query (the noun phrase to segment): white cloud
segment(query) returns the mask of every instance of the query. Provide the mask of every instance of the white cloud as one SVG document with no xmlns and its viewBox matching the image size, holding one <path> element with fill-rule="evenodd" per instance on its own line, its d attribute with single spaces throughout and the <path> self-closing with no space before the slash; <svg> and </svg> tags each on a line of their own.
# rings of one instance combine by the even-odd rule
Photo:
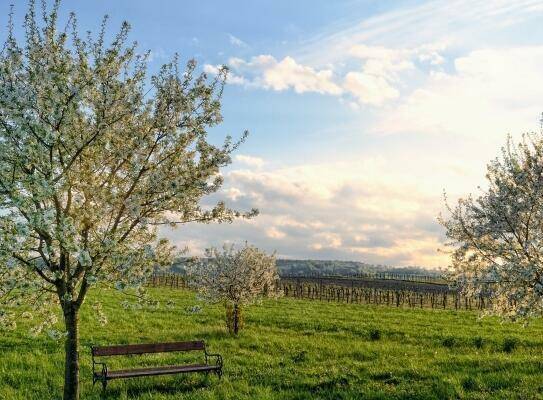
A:
<svg viewBox="0 0 543 400">
<path fill-rule="evenodd" d="M 218 74 L 220 66 L 217 66 L 209 64 L 205 64 L 203 70 L 204 68 L 204 72 L 211 75 L 215 75 Z"/>
<path fill-rule="evenodd" d="M 339 249 L 342 245 L 342 240 L 340 235 L 336 233 L 322 232 L 315 235 L 315 242 L 309 245 L 310 248 L 316 250 L 328 249 L 332 248 L 333 249 Z"/>
<path fill-rule="evenodd" d="M 332 81 L 333 74 L 331 70 L 323 70 L 317 71 L 311 67 L 300 65 L 292 57 L 286 57 L 279 62 L 272 62 L 271 66 L 265 69 L 262 78 L 264 85 L 279 91 L 292 88 L 298 93 L 310 92 L 314 92 L 337 95 L 341 93 L 341 88 Z"/>
<path fill-rule="evenodd" d="M 238 188 L 234 187 L 230 187 L 230 188 L 224 190 L 224 192 L 227 198 L 231 200 L 235 201 L 243 195 L 243 193 Z"/>
<path fill-rule="evenodd" d="M 409 70 L 415 68 L 412 62 L 408 60 L 404 60 L 400 59 L 399 60 L 379 59 L 370 59 L 365 62 L 363 68 L 363 72 L 366 74 L 384 78 L 391 82 L 398 80 L 398 74 L 403 71 Z"/>
<path fill-rule="evenodd" d="M 346 18 L 341 29 L 332 23 L 333 30 L 320 33 L 292 55 L 277 59 L 271 55 L 258 55 L 247 61 L 235 57 L 228 62 L 236 74 L 231 74 L 230 83 L 278 91 L 293 90 L 298 93 L 311 92 L 337 96 L 352 109 L 359 109 L 365 106 L 381 107 L 409 95 L 413 90 L 413 76 L 417 76 L 421 82 L 427 79 L 433 80 L 442 70 L 447 61 L 443 50 L 452 47 L 455 53 L 473 49 L 474 38 L 498 32 L 502 29 L 533 20 L 543 14 L 543 6 L 536 1 L 526 0 L 507 2 L 500 0 L 436 0 L 405 7 L 399 7 L 375 16 Z M 243 46 L 244 42 L 230 34 L 230 40 L 233 45 Z"/>
<path fill-rule="evenodd" d="M 244 85 L 246 82 L 244 78 L 242 77 L 237 75 L 231 71 L 229 71 L 227 77 L 227 83 L 231 84 L 240 85 Z M 210 75 L 217 75 L 219 72 L 220 65 L 217 65 L 205 64 L 203 68 L 204 72 Z"/>
<path fill-rule="evenodd" d="M 271 227 L 266 230 L 266 235 L 271 238 L 274 239 L 281 239 L 285 238 L 286 234 L 275 227 Z"/>
<path fill-rule="evenodd" d="M 247 43 L 235 36 L 231 34 L 228 34 L 230 43 L 235 46 L 240 47 L 248 47 Z"/>
<path fill-rule="evenodd" d="M 500 0 L 435 0 L 404 7 L 394 7 L 389 11 L 369 17 L 361 17 L 358 13 L 335 24 L 330 24 L 331 29 L 319 32 L 314 38 L 305 41 L 304 46 L 295 52 L 294 56 L 299 64 L 313 67 L 333 65 L 335 73 L 339 78 L 333 82 L 344 89 L 341 95 L 346 98 L 345 104 L 351 105 L 353 98 L 361 106 L 368 105 L 380 107 L 409 94 L 413 89 L 413 70 L 420 81 L 432 76 L 448 63 L 444 49 L 452 49 L 451 53 L 460 54 L 473 50 L 478 40 L 488 43 L 491 37 L 503 37 L 503 29 L 515 29 L 528 22 L 533 23 L 543 15 L 543 7 L 540 1 L 522 0 L 511 2 Z M 527 41 L 524 28 L 517 32 Z M 356 69 L 356 59 L 364 63 Z M 347 70 L 341 70 L 340 65 L 346 65 Z"/>
<path fill-rule="evenodd" d="M 421 183 L 412 169 L 404 165 L 404 160 L 395 162 L 379 157 L 368 157 L 355 162 L 324 163 L 263 170 L 233 170 L 225 174 L 225 188 L 218 198 L 227 199 L 229 205 L 239 209 L 259 208 L 261 214 L 252 221 L 239 221 L 226 225 L 192 225 L 187 229 L 167 233 L 176 243 L 183 243 L 188 239 L 203 240 L 212 245 L 220 245 L 225 239 L 242 244 L 246 240 L 268 251 L 277 250 L 279 256 L 286 257 L 357 259 L 369 262 L 397 265 L 412 265 L 416 264 L 432 267 L 444 266 L 447 262 L 446 257 L 436 251 L 442 244 L 442 233 L 436 220 L 441 204 L 441 188 Z M 447 174 L 457 174 L 452 170 L 448 170 Z M 429 180 L 436 181 L 430 175 Z"/>
<path fill-rule="evenodd" d="M 445 59 L 439 52 L 434 50 L 431 50 L 427 52 L 421 52 L 418 56 L 419 61 L 424 63 L 426 62 L 433 66 L 437 66 L 442 64 L 445 63 Z"/>
<path fill-rule="evenodd" d="M 323 94 L 339 95 L 342 91 L 341 87 L 334 82 L 334 76 L 332 70 L 327 69 L 317 70 L 311 67 L 299 64 L 291 57 L 288 56 L 279 61 L 274 57 L 270 55 L 261 55 L 251 58 L 250 62 L 237 58 L 230 59 L 229 66 L 237 72 L 241 74 L 251 76 L 252 78 L 246 78 L 250 85 L 258 87 L 280 91 L 291 89 L 298 93 L 315 92 Z"/>
<path fill-rule="evenodd" d="M 230 58 L 229 63 L 230 67 L 240 76 L 239 82 L 251 87 L 256 87 L 278 91 L 292 89 L 298 93 L 314 92 L 324 94 L 338 96 L 352 108 L 356 109 L 361 105 L 381 106 L 390 101 L 396 99 L 401 96 L 397 86 L 401 84 L 401 74 L 415 69 L 414 60 L 431 65 L 439 64 L 444 61 L 438 51 L 442 46 L 429 44 L 411 49 L 398 49 L 358 44 L 352 47 L 349 52 L 353 60 L 361 64 L 360 69 L 352 69 L 339 74 L 334 73 L 332 66 L 319 70 L 307 65 L 303 65 L 295 61 L 292 57 L 288 56 L 279 61 L 271 55 L 258 55 L 248 61 L 238 58 Z"/>
<path fill-rule="evenodd" d="M 501 0 L 434 0 L 403 7 L 394 7 L 389 11 L 369 17 L 362 17 L 354 12 L 352 17 L 343 19 L 340 24 L 334 24 L 327 30 L 306 41 L 306 45 L 297 52 L 297 57 L 301 62 L 316 65 L 335 64 L 351 57 L 352 45 L 362 44 L 377 45 L 388 47 L 416 48 L 428 43 L 445 42 L 451 45 L 466 43 L 470 46 L 478 37 L 494 33 L 502 27 L 525 23 L 530 20 L 535 21 L 543 15 L 543 6 L 540 1 L 528 0 L 505 1 Z"/>
<path fill-rule="evenodd" d="M 360 103 L 368 104 L 376 106 L 380 106 L 387 101 L 395 99 L 399 97 L 399 93 L 398 90 L 391 86 L 387 80 L 381 76 L 357 72 L 349 72 L 346 76 L 343 84 L 344 88 L 357 98 Z"/>
<path fill-rule="evenodd" d="M 238 163 L 243 164 L 249 167 L 258 168 L 256 169 L 262 168 L 264 164 L 264 160 L 262 159 L 263 158 L 246 155 L 236 155 L 234 160 Z"/>
<path fill-rule="evenodd" d="M 376 132 L 393 133 L 407 132 L 411 133 L 450 134 L 472 137 L 495 137 L 500 144 L 506 133 L 516 133 L 533 129 L 536 120 L 542 109 L 541 102 L 543 95 L 543 76 L 540 69 L 543 64 L 543 46 L 477 50 L 458 58 L 454 62 L 455 71 L 448 73 L 433 73 L 425 84 L 401 101 L 397 108 L 382 115 L 381 120 L 374 129 Z"/>
<path fill-rule="evenodd" d="M 361 71 L 351 71 L 346 73 L 342 87 L 355 98 L 359 104 L 368 104 L 374 106 L 381 106 L 390 101 L 400 98 L 398 86 L 402 84 L 402 74 L 416 69 L 414 61 L 434 67 L 441 64 L 446 60 L 438 53 L 446 48 L 444 44 L 433 43 L 409 49 L 399 49 L 380 46 L 371 46 L 360 44 L 352 46 L 349 52 L 354 58 L 363 60 L 363 65 Z"/>
<path fill-rule="evenodd" d="M 365 59 L 379 59 L 394 60 L 401 59 L 405 58 L 405 51 L 389 48 L 382 46 L 370 46 L 363 44 L 356 44 L 350 48 L 348 53 L 352 56 L 356 58 Z"/>
</svg>

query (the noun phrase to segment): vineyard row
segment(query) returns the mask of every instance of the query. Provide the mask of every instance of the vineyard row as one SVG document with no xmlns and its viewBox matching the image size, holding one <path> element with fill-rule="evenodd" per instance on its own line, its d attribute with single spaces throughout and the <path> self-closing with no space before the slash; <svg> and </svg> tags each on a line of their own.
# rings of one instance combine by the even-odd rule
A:
<svg viewBox="0 0 543 400">
<path fill-rule="evenodd" d="M 310 277 L 304 278 L 281 278 L 276 288 L 283 296 L 293 298 L 357 304 L 372 304 L 396 307 L 426 308 L 481 310 L 491 306 L 491 300 L 484 296 L 471 297 L 465 296 L 443 284 L 437 284 L 397 281 L 385 280 L 337 279 L 317 279 Z M 166 287 L 178 289 L 187 288 L 186 282 L 183 276 L 179 274 L 162 274 L 153 276 L 148 285 L 155 287 Z"/>
</svg>

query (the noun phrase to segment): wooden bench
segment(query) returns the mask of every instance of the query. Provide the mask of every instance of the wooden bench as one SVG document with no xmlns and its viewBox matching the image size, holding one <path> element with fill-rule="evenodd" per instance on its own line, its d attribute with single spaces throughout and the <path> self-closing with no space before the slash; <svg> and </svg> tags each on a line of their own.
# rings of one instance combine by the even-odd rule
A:
<svg viewBox="0 0 543 400">
<path fill-rule="evenodd" d="M 97 382 L 101 382 L 105 391 L 108 380 L 138 377 L 151 376 L 195 372 L 202 372 L 206 373 L 213 372 L 217 374 L 219 378 L 222 376 L 222 359 L 221 355 L 208 353 L 204 341 L 191 341 L 189 342 L 157 343 L 153 344 L 138 344 L 103 346 L 92 346 L 91 350 L 93 366 L 93 385 Z M 188 351 L 203 351 L 204 355 L 203 363 L 195 364 L 170 365 L 153 367 L 130 369 L 116 370 L 110 371 L 105 362 L 97 362 L 94 357 L 106 358 L 104 357 L 127 355 L 139 355 L 151 353 L 185 352 Z M 101 371 L 96 370 L 97 365 L 102 366 Z M 214 363 L 210 363 L 210 358 L 214 358 Z"/>
</svg>

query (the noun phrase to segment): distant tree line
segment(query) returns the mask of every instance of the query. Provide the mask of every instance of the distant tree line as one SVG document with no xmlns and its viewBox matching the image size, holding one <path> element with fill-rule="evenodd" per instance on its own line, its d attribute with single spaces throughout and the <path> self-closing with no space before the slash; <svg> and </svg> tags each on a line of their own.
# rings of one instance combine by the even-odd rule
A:
<svg viewBox="0 0 543 400">
<path fill-rule="evenodd" d="M 277 259 L 276 264 L 280 275 L 285 276 L 310 276 L 319 275 L 350 276 L 364 274 L 384 273 L 397 274 L 414 275 L 435 276 L 437 277 L 441 275 L 441 271 L 437 270 L 432 270 L 416 266 L 396 267 L 378 264 L 372 264 L 356 261 L 326 260 L 308 260 L 286 259 Z M 184 274 L 187 266 L 190 262 L 191 258 L 185 257 L 176 260 L 171 267 L 170 272 Z"/>
</svg>

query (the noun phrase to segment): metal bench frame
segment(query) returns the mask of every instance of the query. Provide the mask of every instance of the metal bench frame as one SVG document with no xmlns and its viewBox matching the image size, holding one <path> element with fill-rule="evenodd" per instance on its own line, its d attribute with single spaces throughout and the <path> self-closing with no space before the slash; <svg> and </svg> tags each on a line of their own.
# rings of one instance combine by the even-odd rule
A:
<svg viewBox="0 0 543 400">
<path fill-rule="evenodd" d="M 190 369 L 191 365 L 184 364 L 169 367 L 187 367 L 183 371 L 169 372 L 164 368 L 160 370 L 161 366 L 157 366 L 154 374 L 150 368 L 148 373 L 142 376 L 155 376 L 169 374 L 195 372 L 203 372 L 207 374 L 214 371 L 220 379 L 222 375 L 223 360 L 221 354 L 208 353 L 204 341 L 187 342 L 159 343 L 104 346 L 91 346 L 93 382 L 93 387 L 96 382 L 101 382 L 103 390 L 105 391 L 109 380 L 116 379 L 121 379 L 141 376 L 143 375 L 129 375 L 130 370 L 122 370 L 129 373 L 125 376 L 110 376 L 109 374 L 116 371 L 109 371 L 106 363 L 101 361 L 96 361 L 94 357 L 106 357 L 124 355 L 139 355 L 153 353 L 181 352 L 190 351 L 203 351 L 205 356 L 205 365 L 199 365 L 198 369 Z M 214 358 L 214 364 L 209 364 L 210 358 Z M 97 371 L 96 366 L 101 366 L 101 372 Z M 209 367 L 203 369 L 202 366 Z M 132 370 L 137 372 L 137 369 Z"/>
</svg>

